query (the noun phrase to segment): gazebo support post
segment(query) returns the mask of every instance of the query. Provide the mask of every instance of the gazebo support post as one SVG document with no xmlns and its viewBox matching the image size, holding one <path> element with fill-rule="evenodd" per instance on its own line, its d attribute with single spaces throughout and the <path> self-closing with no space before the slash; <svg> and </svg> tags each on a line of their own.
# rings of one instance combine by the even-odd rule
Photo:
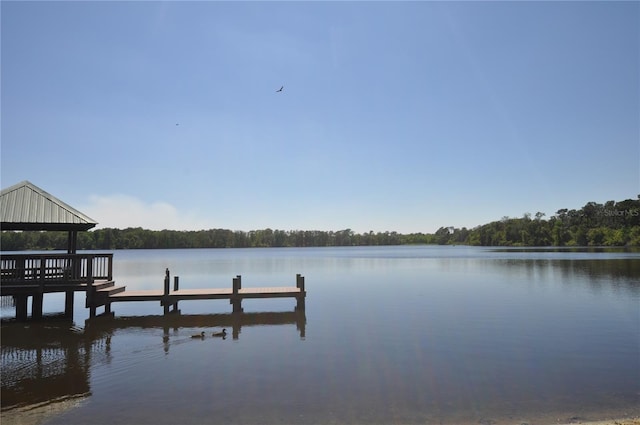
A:
<svg viewBox="0 0 640 425">
<path fill-rule="evenodd" d="M 19 321 L 26 321 L 27 317 L 27 313 L 28 295 L 16 295 L 14 299 L 15 300 L 16 314 L 16 319 Z"/>
<path fill-rule="evenodd" d="M 43 314 L 43 294 L 42 292 L 38 292 L 33 294 L 32 299 L 32 318 L 35 319 L 41 319 Z"/>
<path fill-rule="evenodd" d="M 73 318 L 74 302 L 74 291 L 66 291 L 65 300 L 65 317 L 69 318 Z"/>
<path fill-rule="evenodd" d="M 68 236 L 67 253 L 70 254 L 75 254 L 77 250 L 77 231 L 70 231 L 68 232 Z"/>
</svg>

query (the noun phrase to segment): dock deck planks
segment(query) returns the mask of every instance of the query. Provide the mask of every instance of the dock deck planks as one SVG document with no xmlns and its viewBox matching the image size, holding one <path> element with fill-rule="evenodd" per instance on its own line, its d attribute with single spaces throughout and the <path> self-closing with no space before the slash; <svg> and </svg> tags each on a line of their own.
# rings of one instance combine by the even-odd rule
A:
<svg viewBox="0 0 640 425">
<path fill-rule="evenodd" d="M 174 301 L 194 299 L 230 299 L 234 297 L 233 288 L 204 288 L 200 289 L 180 289 L 166 294 L 161 290 L 128 290 L 109 296 L 109 302 L 140 301 L 161 301 L 166 298 Z M 296 297 L 301 295 L 301 289 L 296 287 L 256 287 L 252 288 L 240 288 L 236 296 L 240 298 L 260 298 L 283 297 Z"/>
</svg>

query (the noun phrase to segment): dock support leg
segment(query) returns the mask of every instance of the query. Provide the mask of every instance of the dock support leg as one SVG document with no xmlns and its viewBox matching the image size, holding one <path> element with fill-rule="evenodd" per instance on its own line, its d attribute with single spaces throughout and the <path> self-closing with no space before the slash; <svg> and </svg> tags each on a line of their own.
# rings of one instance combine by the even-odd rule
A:
<svg viewBox="0 0 640 425">
<path fill-rule="evenodd" d="M 15 295 L 16 318 L 19 321 L 26 321 L 27 317 L 27 311 L 28 297 L 25 295 Z"/>
<path fill-rule="evenodd" d="M 43 314 L 43 293 L 37 293 L 33 295 L 32 300 L 32 318 L 35 319 L 41 319 Z"/>
<path fill-rule="evenodd" d="M 164 282 L 164 287 L 162 303 L 164 311 L 164 315 L 166 315 L 170 313 L 170 305 L 168 301 L 168 298 L 170 286 L 170 272 L 168 268 L 166 268 L 166 270 Z"/>
<path fill-rule="evenodd" d="M 174 284 L 173 289 L 174 291 L 178 291 L 179 289 L 179 276 L 174 276 Z M 175 301 L 172 306 L 172 312 L 175 313 L 179 312 L 178 307 L 178 301 Z"/>
<path fill-rule="evenodd" d="M 73 316 L 74 302 L 74 298 L 75 292 L 73 291 L 67 291 L 65 295 L 65 317 L 70 318 L 74 317 Z"/>
<path fill-rule="evenodd" d="M 92 282 L 88 282 L 87 285 L 86 294 L 85 307 L 89 309 L 89 314 L 90 318 L 96 317 L 96 296 L 97 298 L 96 290 Z"/>
<path fill-rule="evenodd" d="M 296 298 L 297 300 L 296 311 L 305 311 L 305 300 L 306 296 L 305 285 L 305 278 L 298 273 L 296 276 L 296 287 L 300 290 L 300 294 Z"/>
<path fill-rule="evenodd" d="M 241 275 L 237 275 L 232 281 L 232 297 L 229 302 L 233 305 L 233 313 L 239 313 L 243 312 L 241 305 L 242 300 L 239 295 L 239 291 L 241 288 Z"/>
</svg>

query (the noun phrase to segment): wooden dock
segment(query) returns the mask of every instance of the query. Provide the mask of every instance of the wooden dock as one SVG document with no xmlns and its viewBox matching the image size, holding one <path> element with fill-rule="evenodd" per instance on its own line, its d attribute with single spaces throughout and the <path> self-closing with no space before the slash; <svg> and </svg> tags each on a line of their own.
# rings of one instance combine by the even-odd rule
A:
<svg viewBox="0 0 640 425">
<path fill-rule="evenodd" d="M 0 295 L 12 297 L 16 310 L 16 319 L 22 321 L 27 320 L 27 313 L 28 299 L 32 299 L 32 319 L 39 319 L 43 318 L 43 298 L 46 293 L 65 293 L 65 317 L 73 317 L 74 297 L 75 292 L 84 292 L 88 293 L 115 285 L 113 279 L 113 254 L 68 254 L 48 253 L 46 254 L 9 254 L 0 256 Z"/>
<path fill-rule="evenodd" d="M 0 297 L 11 297 L 16 310 L 16 319 L 20 321 L 27 320 L 28 298 L 32 300 L 32 319 L 39 319 L 43 318 L 43 296 L 49 293 L 65 293 L 65 306 L 64 315 L 69 318 L 73 317 L 75 292 L 85 292 L 86 296 L 85 307 L 90 309 L 90 317 L 95 317 L 97 308 L 104 307 L 106 313 L 111 313 L 111 304 L 116 302 L 159 301 L 166 314 L 177 310 L 179 301 L 217 299 L 228 299 L 233 307 L 233 312 L 242 312 L 242 300 L 246 299 L 291 297 L 297 299 L 296 310 L 304 310 L 306 293 L 304 279 L 300 274 L 296 275 L 295 286 L 242 288 L 241 275 L 233 278 L 231 288 L 179 289 L 179 277 L 174 276 L 172 289 L 169 271 L 167 268 L 164 283 L 164 288 L 156 290 L 127 290 L 125 286 L 117 286 L 113 277 L 113 254 L 54 254 L 1 255 L 0 260 Z"/>
<path fill-rule="evenodd" d="M 242 279 L 240 275 L 233 278 L 231 288 L 179 289 L 179 276 L 174 276 L 173 289 L 170 288 L 170 273 L 167 268 L 164 283 L 164 288 L 160 290 L 128 290 L 123 286 L 117 286 L 112 282 L 106 282 L 103 286 L 93 285 L 87 295 L 86 307 L 90 309 L 90 316 L 95 317 L 97 307 L 104 306 L 105 313 L 111 313 L 111 304 L 117 302 L 130 302 L 153 301 L 160 302 L 165 314 L 178 311 L 178 301 L 228 299 L 233 308 L 234 313 L 243 311 L 242 300 L 247 299 L 272 298 L 280 298 L 287 297 L 297 299 L 296 311 L 305 309 L 305 302 L 306 294 L 304 277 L 299 274 L 296 275 L 296 286 L 286 287 L 262 287 L 242 288 Z"/>
</svg>

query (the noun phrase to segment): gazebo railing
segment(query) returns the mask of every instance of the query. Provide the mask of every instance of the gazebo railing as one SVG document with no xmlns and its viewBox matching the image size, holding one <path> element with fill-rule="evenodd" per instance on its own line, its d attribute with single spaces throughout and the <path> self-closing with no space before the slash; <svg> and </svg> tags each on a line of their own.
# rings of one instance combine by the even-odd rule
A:
<svg viewBox="0 0 640 425">
<path fill-rule="evenodd" d="M 91 283 L 97 280 L 113 280 L 113 253 L 107 253 L 103 254 L 12 254 L 0 256 L 0 285 L 9 284 L 28 284 L 67 283 Z"/>
</svg>

